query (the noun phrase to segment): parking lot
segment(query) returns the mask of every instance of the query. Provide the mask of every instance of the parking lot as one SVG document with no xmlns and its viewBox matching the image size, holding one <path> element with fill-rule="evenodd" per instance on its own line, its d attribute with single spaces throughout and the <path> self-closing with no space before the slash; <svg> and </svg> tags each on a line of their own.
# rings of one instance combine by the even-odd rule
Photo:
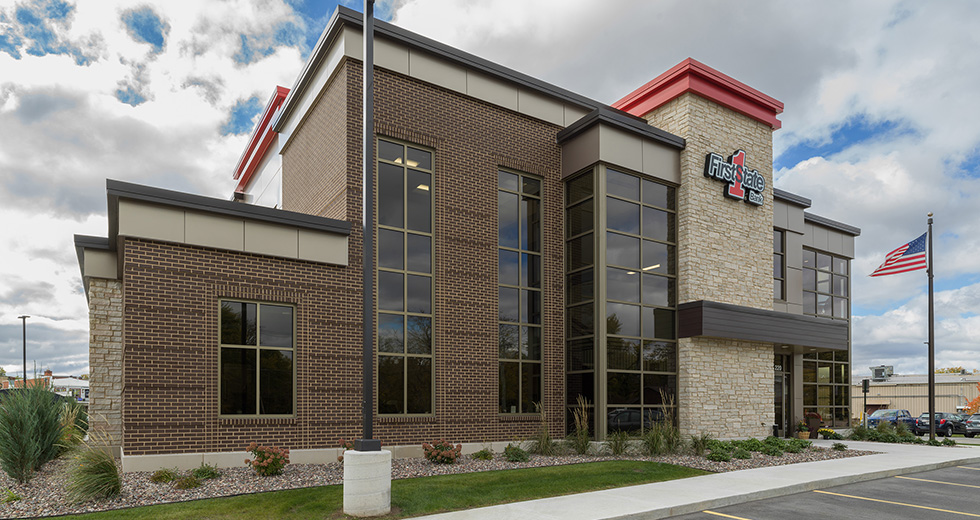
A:
<svg viewBox="0 0 980 520">
<path fill-rule="evenodd" d="M 678 520 L 701 520 L 709 518 L 723 518 L 753 520 L 800 518 L 914 518 L 921 519 L 980 518 L 980 464 L 972 464 L 857 483 L 725 507 L 711 509 L 696 513 L 671 518 Z"/>
</svg>

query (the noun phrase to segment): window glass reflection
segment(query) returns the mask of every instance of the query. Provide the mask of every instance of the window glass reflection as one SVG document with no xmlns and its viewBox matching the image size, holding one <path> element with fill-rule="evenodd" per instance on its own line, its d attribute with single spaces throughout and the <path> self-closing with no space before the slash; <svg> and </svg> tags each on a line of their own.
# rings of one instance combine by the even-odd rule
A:
<svg viewBox="0 0 980 520">
<path fill-rule="evenodd" d="M 606 255 L 608 264 L 634 268 L 639 268 L 640 239 L 611 232 L 607 232 L 607 248 Z"/>
<path fill-rule="evenodd" d="M 620 200 L 612 197 L 607 197 L 607 228 L 614 230 L 632 234 L 639 234 L 640 230 L 640 206 L 637 204 Z"/>
<path fill-rule="evenodd" d="M 636 177 L 607 168 L 606 170 L 607 190 L 609 194 L 629 199 L 636 200 L 640 190 L 640 179 Z"/>
<path fill-rule="evenodd" d="M 622 304 L 616 303 L 607 303 L 607 333 L 612 334 L 630 336 L 640 336 L 640 307 L 635 305 Z"/>
</svg>

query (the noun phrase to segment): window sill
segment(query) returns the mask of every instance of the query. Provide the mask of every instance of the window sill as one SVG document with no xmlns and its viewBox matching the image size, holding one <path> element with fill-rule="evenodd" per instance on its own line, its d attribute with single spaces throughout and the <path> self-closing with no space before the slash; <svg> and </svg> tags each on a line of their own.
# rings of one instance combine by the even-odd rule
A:
<svg viewBox="0 0 980 520">
<path fill-rule="evenodd" d="M 408 415 L 406 416 L 377 416 L 377 422 L 381 424 L 394 424 L 417 423 L 431 423 L 436 421 L 435 415 Z"/>
<path fill-rule="evenodd" d="M 501 422 L 537 422 L 541 421 L 541 414 L 499 414 L 497 419 Z"/>
</svg>

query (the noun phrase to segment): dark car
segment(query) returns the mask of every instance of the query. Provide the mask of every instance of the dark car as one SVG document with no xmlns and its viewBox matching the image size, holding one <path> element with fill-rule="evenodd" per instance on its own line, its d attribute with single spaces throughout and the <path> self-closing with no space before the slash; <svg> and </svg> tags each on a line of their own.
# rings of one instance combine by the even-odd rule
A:
<svg viewBox="0 0 980 520">
<path fill-rule="evenodd" d="M 892 426 L 896 426 L 900 423 L 905 424 L 910 430 L 914 427 L 915 420 L 908 410 L 898 409 L 881 409 L 873 412 L 868 418 L 868 427 L 873 428 L 877 427 L 880 422 L 889 422 Z"/>
<path fill-rule="evenodd" d="M 621 409 L 616 409 L 608 413 L 608 431 L 620 431 L 633 432 L 640 431 L 641 427 L 641 410 L 636 408 L 625 408 Z M 655 422 L 660 422 L 664 420 L 664 415 L 659 409 L 644 409 L 642 424 L 643 429 L 649 429 Z"/>
<path fill-rule="evenodd" d="M 949 437 L 956 433 L 966 433 L 965 419 L 960 415 L 951 413 L 937 412 L 935 415 L 935 430 L 937 435 Z M 921 414 L 915 421 L 913 429 L 913 433 L 919 436 L 929 433 L 930 429 L 929 422 L 929 415 L 927 412 Z"/>
<path fill-rule="evenodd" d="M 965 422 L 965 436 L 971 438 L 980 433 L 980 413 L 969 416 Z"/>
</svg>

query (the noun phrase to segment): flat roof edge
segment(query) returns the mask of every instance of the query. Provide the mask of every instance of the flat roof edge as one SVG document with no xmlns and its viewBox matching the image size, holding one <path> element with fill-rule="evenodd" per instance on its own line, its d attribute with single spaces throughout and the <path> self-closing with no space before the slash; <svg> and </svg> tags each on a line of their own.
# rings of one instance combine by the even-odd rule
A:
<svg viewBox="0 0 980 520">
<path fill-rule="evenodd" d="M 773 188 L 773 194 L 774 198 L 806 208 L 811 207 L 812 203 L 811 199 L 777 188 Z"/>
<path fill-rule="evenodd" d="M 859 228 L 846 224 L 824 217 L 807 212 L 804 212 L 804 221 L 813 223 L 837 230 L 853 236 L 860 236 L 861 232 L 860 228 Z"/>
<path fill-rule="evenodd" d="M 337 234 L 350 235 L 350 222 L 301 213 L 224 200 L 198 195 L 107 179 L 107 194 L 110 200 L 122 198 L 179 207 L 188 209 L 262 221 Z M 110 201 L 110 207 L 115 206 Z"/>
<path fill-rule="evenodd" d="M 550 97 L 556 98 L 590 110 L 608 105 L 474 55 L 386 22 L 375 19 L 375 34 L 407 45 L 500 79 L 512 82 Z M 335 11 L 303 70 L 290 91 L 283 106 L 282 113 L 274 123 L 273 130 L 278 132 L 295 109 L 296 99 L 303 95 L 311 79 L 311 72 L 317 68 L 329 45 L 341 28 L 346 25 L 362 30 L 363 22 L 361 13 L 339 4 Z"/>
<path fill-rule="evenodd" d="M 636 133 L 659 142 L 678 149 L 684 149 L 686 145 L 685 139 L 648 124 L 644 120 L 639 120 L 630 114 L 608 107 L 599 107 L 562 130 L 556 136 L 557 143 L 561 144 L 579 134 L 597 123 L 605 123 L 632 133 Z"/>
</svg>

